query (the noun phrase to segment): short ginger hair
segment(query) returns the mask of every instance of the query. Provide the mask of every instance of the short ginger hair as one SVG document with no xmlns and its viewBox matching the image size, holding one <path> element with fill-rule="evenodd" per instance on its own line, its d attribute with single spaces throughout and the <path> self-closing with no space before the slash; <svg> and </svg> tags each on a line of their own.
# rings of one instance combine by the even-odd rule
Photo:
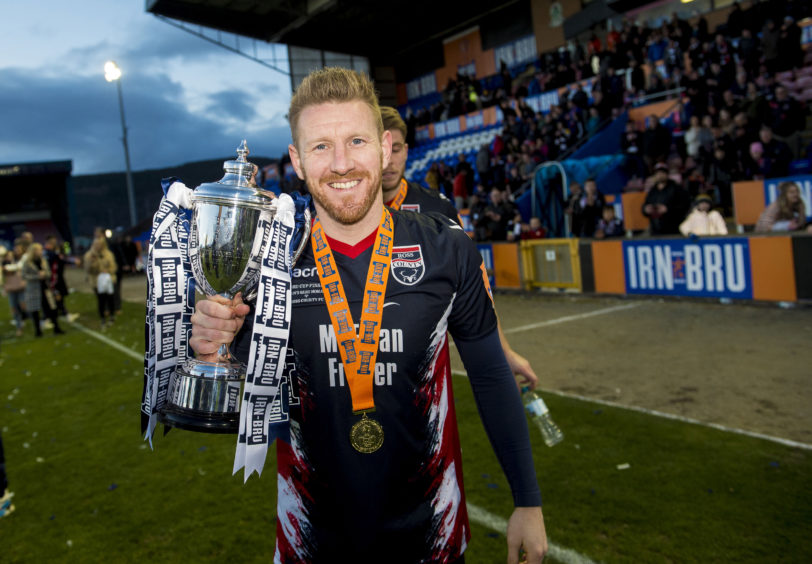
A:
<svg viewBox="0 0 812 564">
<path fill-rule="evenodd" d="M 339 67 L 326 67 L 308 74 L 296 90 L 291 99 L 288 115 L 293 143 L 297 143 L 297 132 L 299 116 L 306 107 L 326 103 L 340 103 L 360 101 L 368 105 L 373 113 L 378 135 L 382 136 L 384 129 L 381 117 L 377 94 L 372 81 L 365 73 Z"/>
</svg>

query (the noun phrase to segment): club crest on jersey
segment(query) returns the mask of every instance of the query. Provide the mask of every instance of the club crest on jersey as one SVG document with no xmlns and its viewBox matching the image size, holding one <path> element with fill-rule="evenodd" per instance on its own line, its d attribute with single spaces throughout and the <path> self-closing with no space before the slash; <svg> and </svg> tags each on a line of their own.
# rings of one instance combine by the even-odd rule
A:
<svg viewBox="0 0 812 564">
<path fill-rule="evenodd" d="M 420 245 L 412 245 L 401 247 L 393 247 L 392 252 L 391 273 L 395 280 L 404 285 L 411 286 L 419 282 L 423 277 L 425 273 L 425 263 L 422 254 Z"/>
</svg>

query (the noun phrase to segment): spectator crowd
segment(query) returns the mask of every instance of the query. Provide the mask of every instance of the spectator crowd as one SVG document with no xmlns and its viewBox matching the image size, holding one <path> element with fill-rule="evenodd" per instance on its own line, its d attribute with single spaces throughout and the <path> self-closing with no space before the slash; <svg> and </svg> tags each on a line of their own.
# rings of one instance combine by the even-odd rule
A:
<svg viewBox="0 0 812 564">
<path fill-rule="evenodd" d="M 136 273 L 139 269 L 139 250 L 132 238 L 118 232 L 115 237 L 108 237 L 104 229 L 96 228 L 91 248 L 79 257 L 71 255 L 70 246 L 55 235 L 48 235 L 42 243 L 36 241 L 33 233 L 26 231 L 14 240 L 11 250 L 0 244 L 0 284 L 3 294 L 8 299 L 17 337 L 23 336 L 25 324 L 30 323 L 35 337 L 42 337 L 45 330 L 53 329 L 54 334 L 65 333 L 60 321 L 73 322 L 79 315 L 68 311 L 67 304 L 71 292 L 65 277 L 66 265 L 84 266 L 86 278 L 97 297 L 102 330 L 112 323 L 121 310 L 121 279 L 127 273 Z"/>
<path fill-rule="evenodd" d="M 726 22 L 711 33 L 703 16 L 693 25 L 675 15 L 654 29 L 624 20 L 621 29 L 608 31 L 602 38 L 594 32 L 586 43 L 571 42 L 568 48 L 544 54 L 532 65 L 515 75 L 503 64 L 499 76 L 479 81 L 460 74 L 445 87 L 440 100 L 427 107 L 405 110 L 411 144 L 417 127 L 490 106 L 500 107 L 504 125 L 489 144 L 483 145 L 473 159 L 461 153 L 454 167 L 441 160 L 431 164 L 423 180 L 427 186 L 445 193 L 460 208 L 469 207 L 477 240 L 512 240 L 541 232 L 521 222 L 514 201 L 529 185 L 538 163 L 565 158 L 580 142 L 644 97 L 670 92 L 675 95 L 675 111 L 665 119 L 651 114 L 643 125 L 630 120 L 619 141 L 625 158 L 623 171 L 630 182 L 623 189 L 647 191 L 643 212 L 651 221 L 651 234 L 679 234 L 680 225 L 700 200 L 728 216 L 732 208 L 731 186 L 734 181 L 782 177 L 791 173 L 791 162 L 809 152 L 801 143 L 808 109 L 787 86 L 805 64 L 798 21 L 812 14 L 812 5 L 794 0 L 755 3 L 746 10 L 735 2 Z M 618 236 L 624 232 L 612 208 L 606 206 L 600 188 L 592 178 L 582 186 L 571 185 L 564 205 L 573 235 L 584 237 Z M 536 112 L 528 105 L 525 97 L 569 85 L 566 95 L 547 113 Z M 578 81 L 593 79 L 590 93 Z"/>
</svg>

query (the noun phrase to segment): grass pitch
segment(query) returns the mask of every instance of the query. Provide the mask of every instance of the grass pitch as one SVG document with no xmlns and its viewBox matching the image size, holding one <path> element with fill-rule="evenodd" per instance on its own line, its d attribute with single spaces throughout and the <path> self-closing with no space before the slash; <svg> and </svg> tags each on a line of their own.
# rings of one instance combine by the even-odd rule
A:
<svg viewBox="0 0 812 564">
<path fill-rule="evenodd" d="M 140 436 L 139 402 L 142 384 L 142 362 L 68 325 L 66 335 L 34 339 L 31 325 L 19 340 L 6 320 L 0 328 L 0 420 L 8 473 L 18 511 L 0 522 L 3 562 L 216 562 L 267 562 L 272 559 L 275 531 L 275 460 L 271 453 L 261 478 L 253 477 L 243 486 L 241 475 L 231 476 L 235 437 L 174 431 L 157 437 L 152 452 Z M 812 465 L 810 451 L 588 402 L 547 395 L 546 400 L 567 438 L 550 449 L 531 428 L 549 541 L 602 562 L 809 562 L 812 558 Z M 511 513 L 510 491 L 484 434 L 467 380 L 455 377 L 455 391 L 462 444 L 467 501 L 505 520 Z M 505 562 L 505 537 L 484 524 L 472 522 L 473 538 L 465 559 L 473 564 Z M 143 307 L 125 302 L 123 315 L 104 335 L 139 354 L 143 352 Z M 73 294 L 68 304 L 88 329 L 99 330 L 93 295 Z M 6 301 L 0 302 L 0 320 L 10 318 Z"/>
</svg>

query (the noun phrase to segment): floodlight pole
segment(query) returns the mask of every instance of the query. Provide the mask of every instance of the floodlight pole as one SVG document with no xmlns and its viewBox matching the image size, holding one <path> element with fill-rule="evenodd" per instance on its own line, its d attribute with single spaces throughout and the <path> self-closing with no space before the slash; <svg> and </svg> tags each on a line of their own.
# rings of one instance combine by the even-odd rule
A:
<svg viewBox="0 0 812 564">
<path fill-rule="evenodd" d="M 130 226 L 135 226 L 137 221 L 135 203 L 134 192 L 131 169 L 127 135 L 127 130 L 125 118 L 121 83 L 120 70 L 115 66 L 116 75 L 106 76 L 108 82 L 116 82 L 119 105 L 122 130 L 122 140 L 125 154 L 126 172 L 126 181 L 129 211 Z"/>
</svg>

